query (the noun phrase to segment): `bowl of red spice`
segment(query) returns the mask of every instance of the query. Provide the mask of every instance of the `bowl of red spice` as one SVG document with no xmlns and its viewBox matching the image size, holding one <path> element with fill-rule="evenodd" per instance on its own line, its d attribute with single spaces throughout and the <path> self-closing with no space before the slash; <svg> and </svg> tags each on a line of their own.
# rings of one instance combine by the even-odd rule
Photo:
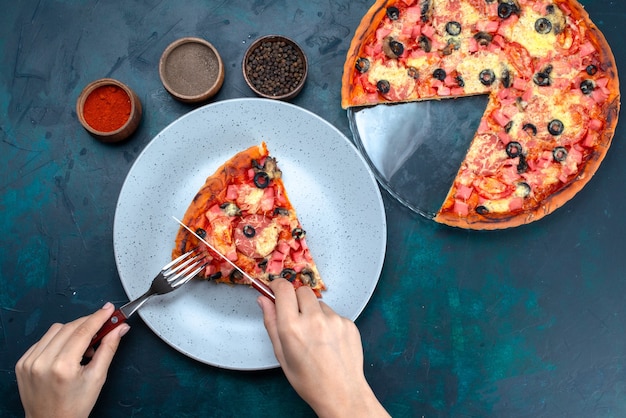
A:
<svg viewBox="0 0 626 418">
<path fill-rule="evenodd" d="M 159 75 L 166 90 L 177 100 L 187 103 L 194 103 L 206 101 L 212 97 L 219 91 L 223 84 L 225 72 L 223 62 L 216 48 L 209 42 L 201 38 L 191 37 L 185 37 L 175 41 L 166 47 L 159 61 Z"/>
<path fill-rule="evenodd" d="M 142 116 L 142 107 L 139 99 L 135 92 L 122 82 L 109 78 L 104 78 L 92 82 L 85 87 L 79 96 L 77 102 L 77 116 L 83 127 L 94 137 L 103 142 L 118 142 L 126 139 L 136 131 Z"/>
<path fill-rule="evenodd" d="M 268 35 L 255 40 L 245 53 L 242 65 L 244 79 L 253 92 L 261 97 L 282 100 L 287 100 L 296 96 L 304 86 L 308 71 L 307 57 L 301 47 L 294 41 L 286 37 L 278 35 Z"/>
</svg>

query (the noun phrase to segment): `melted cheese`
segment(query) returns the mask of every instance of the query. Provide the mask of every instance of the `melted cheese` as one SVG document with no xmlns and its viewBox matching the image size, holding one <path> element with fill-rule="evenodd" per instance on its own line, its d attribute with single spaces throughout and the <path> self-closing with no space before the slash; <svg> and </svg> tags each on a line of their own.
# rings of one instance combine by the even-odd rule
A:
<svg viewBox="0 0 626 418">
<path fill-rule="evenodd" d="M 376 60 L 371 66 L 370 70 L 368 72 L 368 78 L 369 82 L 375 85 L 381 80 L 386 80 L 393 86 L 400 86 L 408 80 L 406 69 L 398 67 L 396 60 L 391 60 L 385 65 L 380 60 Z"/>
<path fill-rule="evenodd" d="M 275 219 L 270 225 L 262 229 L 260 233 L 255 236 L 255 248 L 257 253 L 263 258 L 269 256 L 276 247 L 278 240 L 279 233 L 279 229 L 276 223 Z"/>
<path fill-rule="evenodd" d="M 504 29 L 505 37 L 515 42 L 522 44 L 532 56 L 539 57 L 543 57 L 553 54 L 557 43 L 557 38 L 553 30 L 545 34 L 538 33 L 535 29 L 535 22 L 539 19 L 545 17 L 536 12 L 530 7 L 525 7 L 524 10 L 517 23 Z"/>
</svg>

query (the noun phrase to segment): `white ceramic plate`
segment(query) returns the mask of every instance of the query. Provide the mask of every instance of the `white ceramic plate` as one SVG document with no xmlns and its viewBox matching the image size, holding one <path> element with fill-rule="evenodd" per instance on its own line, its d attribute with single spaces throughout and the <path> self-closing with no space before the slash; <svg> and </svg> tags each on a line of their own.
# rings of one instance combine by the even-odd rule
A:
<svg viewBox="0 0 626 418">
<path fill-rule="evenodd" d="M 153 139 L 135 161 L 121 189 L 114 221 L 114 250 L 121 281 L 129 298 L 135 298 L 147 289 L 153 277 L 169 259 L 178 227 L 172 216 L 181 219 L 191 200 L 209 175 L 237 152 L 265 141 L 270 151 L 277 158 L 291 200 L 307 233 L 307 242 L 328 287 L 322 298 L 340 314 L 354 320 L 362 311 L 373 293 L 383 266 L 386 244 L 386 220 L 379 188 L 365 161 L 349 140 L 333 126 L 314 114 L 288 103 L 261 99 L 234 99 L 204 106 L 176 120 Z M 201 362 L 228 369 L 249 370 L 267 369 L 278 366 L 256 300 L 258 294 L 253 288 L 197 281 L 171 294 L 153 298 L 139 312 L 146 323 L 159 337 L 181 352 Z"/>
</svg>

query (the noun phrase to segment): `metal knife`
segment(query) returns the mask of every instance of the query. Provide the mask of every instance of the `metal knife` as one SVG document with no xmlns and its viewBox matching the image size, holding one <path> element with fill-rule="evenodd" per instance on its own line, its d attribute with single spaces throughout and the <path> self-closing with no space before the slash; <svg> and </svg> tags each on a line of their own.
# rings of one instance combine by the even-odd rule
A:
<svg viewBox="0 0 626 418">
<path fill-rule="evenodd" d="M 271 300 L 275 302 L 275 296 L 271 289 L 263 282 L 260 280 L 251 276 L 245 272 L 229 259 L 210 244 L 206 240 L 201 237 L 194 231 L 177 218 L 173 216 L 171 217 L 178 222 L 182 226 L 191 233 L 199 240 L 205 244 L 210 249 L 228 263 L 245 277 L 255 289 L 265 296 Z"/>
</svg>

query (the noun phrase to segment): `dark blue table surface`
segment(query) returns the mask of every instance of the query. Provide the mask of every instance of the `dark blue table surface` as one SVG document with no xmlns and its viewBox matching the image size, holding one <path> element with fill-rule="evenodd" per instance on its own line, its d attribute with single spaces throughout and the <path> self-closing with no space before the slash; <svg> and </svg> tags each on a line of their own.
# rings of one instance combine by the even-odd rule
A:
<svg viewBox="0 0 626 418">
<path fill-rule="evenodd" d="M 22 415 L 14 371 L 15 361 L 56 321 L 67 321 L 99 308 L 105 301 L 126 302 L 113 257 L 112 226 L 116 202 L 123 180 L 139 153 L 160 130 L 195 107 L 174 101 L 164 89 L 158 75 L 159 56 L 170 42 L 184 36 L 201 36 L 216 45 L 227 67 L 224 86 L 212 101 L 253 96 L 241 77 L 241 61 L 247 45 L 260 35 L 277 33 L 290 36 L 303 46 L 309 58 L 310 74 L 303 92 L 291 102 L 318 114 L 351 138 L 345 111 L 340 108 L 340 82 L 345 55 L 355 29 L 372 1 L 327 1 L 59 1 L 25 0 L 5 3 L 0 14 L 0 163 L 0 235 L 2 239 L 0 266 L 0 417 Z M 366 375 L 382 403 L 395 416 L 626 417 L 626 255 L 622 238 L 626 229 L 626 148 L 626 124 L 619 123 L 611 149 L 595 177 L 572 201 L 541 221 L 515 229 L 484 233 L 442 227 L 409 211 L 383 191 L 388 223 L 387 257 L 377 289 L 357 323 L 363 336 Z M 310 416 L 314 414 L 289 386 L 280 369 L 258 372 L 229 371 L 198 363 L 167 346 L 136 317 L 116 356 L 93 416 Z M 120 145 L 102 145 L 79 126 L 75 112 L 76 97 L 87 83 L 100 77 L 113 77 L 129 84 L 138 94 L 145 108 L 142 124 L 133 138 Z M 619 68 L 626 68 L 626 3 L 616 0 L 583 0 L 584 5 L 613 48 Z"/>
</svg>

